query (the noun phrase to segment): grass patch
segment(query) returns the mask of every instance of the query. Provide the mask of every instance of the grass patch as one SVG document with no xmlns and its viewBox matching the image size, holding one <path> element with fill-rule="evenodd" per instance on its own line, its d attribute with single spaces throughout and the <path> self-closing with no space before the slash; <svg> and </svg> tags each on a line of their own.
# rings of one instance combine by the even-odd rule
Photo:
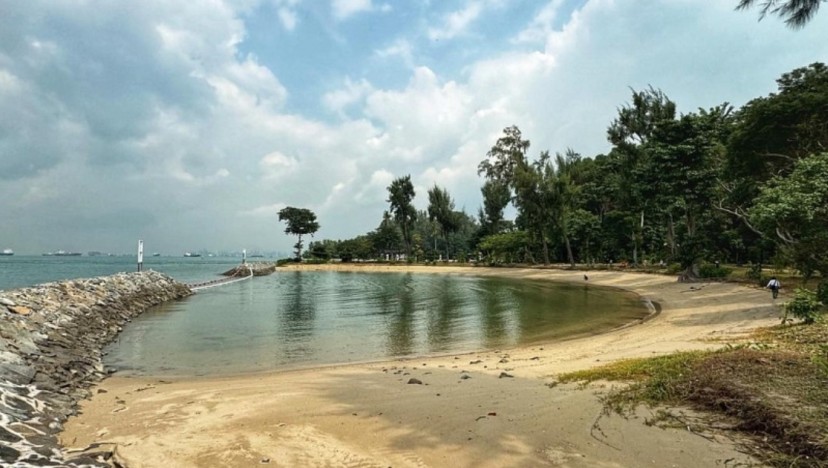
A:
<svg viewBox="0 0 828 468">
<path fill-rule="evenodd" d="M 828 323 L 821 321 L 811 325 L 782 325 L 758 331 L 753 337 L 760 345 L 730 347 L 714 352 L 686 352 L 653 358 L 622 361 L 595 369 L 562 375 L 558 379 L 564 382 L 605 380 L 630 382 L 629 386 L 611 392 L 604 401 L 608 408 L 622 412 L 642 403 L 651 405 L 686 406 L 715 415 L 726 416 L 732 421 L 732 428 L 750 436 L 753 443 L 747 449 L 772 466 L 797 467 L 828 467 L 828 343 Z"/>
</svg>

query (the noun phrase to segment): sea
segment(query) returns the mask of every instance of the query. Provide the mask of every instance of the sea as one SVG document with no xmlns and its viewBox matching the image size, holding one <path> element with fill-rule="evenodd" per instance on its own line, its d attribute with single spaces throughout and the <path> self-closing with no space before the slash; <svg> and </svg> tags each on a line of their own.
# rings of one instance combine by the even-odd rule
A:
<svg viewBox="0 0 828 468">
<path fill-rule="evenodd" d="M 201 291 L 190 297 L 156 306 L 134 319 L 105 351 L 104 363 L 124 375 L 188 377 L 242 374 L 409 357 L 537 345 L 606 331 L 646 316 L 650 311 L 641 298 L 630 292 L 588 284 L 570 284 L 549 281 L 439 274 L 439 267 L 432 273 L 382 273 L 278 270 L 274 274 Z M 134 257 L 0 257 L 0 290 L 53 281 L 105 275 L 138 269 Z M 183 282 L 192 283 L 213 279 L 240 262 L 239 258 L 198 257 L 147 257 L 144 268 L 163 272 Z"/>
</svg>

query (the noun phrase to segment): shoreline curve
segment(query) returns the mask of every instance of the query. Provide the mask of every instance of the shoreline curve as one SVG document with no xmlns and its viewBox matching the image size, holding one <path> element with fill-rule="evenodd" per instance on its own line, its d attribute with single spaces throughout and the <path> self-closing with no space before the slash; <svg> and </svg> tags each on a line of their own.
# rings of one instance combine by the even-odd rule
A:
<svg viewBox="0 0 828 468">
<path fill-rule="evenodd" d="M 602 407 L 594 388 L 555 384 L 555 375 L 620 359 L 660 355 L 682 350 L 715 348 L 739 339 L 752 329 L 777 323 L 777 309 L 764 292 L 730 283 L 704 283 L 691 289 L 669 277 L 612 271 L 591 271 L 589 282 L 629 290 L 649 299 L 656 310 L 647 320 L 602 334 L 505 350 L 490 350 L 453 355 L 420 357 L 228 377 L 174 380 L 113 376 L 100 383 L 92 399 L 82 402 L 82 414 L 69 421 L 60 437 L 65 446 L 80 449 L 101 442 L 129 466 L 238 466 L 271 463 L 281 466 L 540 466 L 545 465 L 566 466 L 710 466 L 728 459 L 752 462 L 728 441 L 713 442 L 684 431 L 656 429 L 634 418 L 601 417 Z M 382 267 L 373 271 L 404 271 L 501 276 L 578 282 L 584 271 L 442 267 Z M 290 268 L 321 269 L 317 264 Z M 593 426 L 600 424 L 599 436 Z"/>
</svg>

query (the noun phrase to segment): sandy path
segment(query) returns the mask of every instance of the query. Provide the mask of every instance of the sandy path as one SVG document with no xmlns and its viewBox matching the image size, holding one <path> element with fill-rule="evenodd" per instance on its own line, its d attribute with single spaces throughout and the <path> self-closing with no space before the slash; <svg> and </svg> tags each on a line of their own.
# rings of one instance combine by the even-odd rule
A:
<svg viewBox="0 0 828 468">
<path fill-rule="evenodd" d="M 598 271 L 589 273 L 589 283 L 627 288 L 662 304 L 662 313 L 651 320 L 606 334 L 533 347 L 226 378 L 163 381 L 158 379 L 113 377 L 99 385 L 96 396 L 83 404 L 81 415 L 69 421 L 61 439 L 67 447 L 84 447 L 94 442 L 117 443 L 117 453 L 133 467 L 225 467 L 253 465 L 335 467 L 444 467 L 561 466 L 570 467 L 681 467 L 718 466 L 751 460 L 723 440 L 714 442 L 685 430 L 664 430 L 644 425 L 648 410 L 629 420 L 616 416 L 603 416 L 595 388 L 583 390 L 571 385 L 549 386 L 557 373 L 594 366 L 612 360 L 715 346 L 734 340 L 752 328 L 778 323 L 778 311 L 765 291 L 729 284 L 679 284 L 671 277 Z M 369 267 L 373 270 L 430 272 L 536 278 L 584 282 L 583 272 L 440 267 Z M 338 269 L 343 266 L 305 267 L 309 269 Z M 410 378 L 421 380 L 422 384 L 408 384 Z M 504 371 L 513 377 L 500 377 Z"/>
</svg>

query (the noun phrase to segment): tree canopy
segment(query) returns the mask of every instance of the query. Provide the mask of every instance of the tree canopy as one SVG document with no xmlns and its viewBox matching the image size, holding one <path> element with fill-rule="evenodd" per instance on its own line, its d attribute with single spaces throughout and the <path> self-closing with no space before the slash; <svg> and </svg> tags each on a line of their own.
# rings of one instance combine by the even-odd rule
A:
<svg viewBox="0 0 828 468">
<path fill-rule="evenodd" d="M 285 233 L 298 236 L 298 240 L 294 247 L 296 250 L 296 256 L 297 260 L 301 259 L 301 253 L 303 245 L 302 240 L 303 235 L 312 235 L 318 230 L 320 226 L 316 220 L 316 216 L 310 209 L 291 207 L 286 207 L 279 211 L 278 216 L 279 221 L 286 221 Z"/>
</svg>

